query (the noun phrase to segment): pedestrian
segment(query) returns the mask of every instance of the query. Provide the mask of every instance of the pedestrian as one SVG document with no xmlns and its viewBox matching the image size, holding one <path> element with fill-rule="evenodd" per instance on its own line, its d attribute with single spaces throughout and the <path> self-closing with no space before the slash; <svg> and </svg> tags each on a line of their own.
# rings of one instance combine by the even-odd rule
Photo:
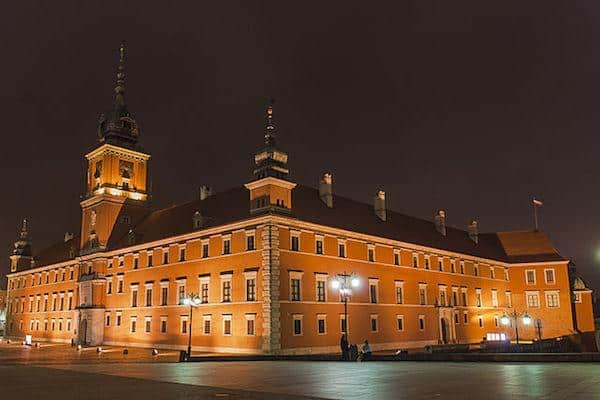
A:
<svg viewBox="0 0 600 400">
<path fill-rule="evenodd" d="M 368 340 L 365 340 L 364 342 L 361 350 L 362 354 L 362 360 L 365 361 L 369 360 L 371 359 L 372 351 L 368 342 Z"/>
<path fill-rule="evenodd" d="M 344 361 L 348 361 L 349 357 L 349 346 L 348 341 L 346 337 L 346 334 L 342 334 L 340 341 L 340 346 L 342 354 L 342 360 Z"/>
</svg>

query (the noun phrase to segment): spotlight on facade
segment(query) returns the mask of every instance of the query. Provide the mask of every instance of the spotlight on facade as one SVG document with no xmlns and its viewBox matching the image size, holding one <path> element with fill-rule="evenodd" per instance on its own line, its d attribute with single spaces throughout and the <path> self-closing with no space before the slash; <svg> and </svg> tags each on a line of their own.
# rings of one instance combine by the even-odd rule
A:
<svg viewBox="0 0 600 400">
<path fill-rule="evenodd" d="M 336 279 L 334 279 L 333 281 L 332 279 L 331 285 L 333 289 L 339 289 L 340 285 L 340 281 Z"/>
<path fill-rule="evenodd" d="M 82 348 L 81 344 L 78 344 L 77 347 L 77 351 L 81 351 L 82 349 Z"/>
<path fill-rule="evenodd" d="M 531 317 L 527 314 L 526 314 L 522 317 L 522 321 L 524 325 L 530 325 L 532 321 Z"/>
<path fill-rule="evenodd" d="M 507 315 L 503 315 L 500 320 L 503 325 L 508 325 L 510 323 L 510 319 Z"/>
</svg>

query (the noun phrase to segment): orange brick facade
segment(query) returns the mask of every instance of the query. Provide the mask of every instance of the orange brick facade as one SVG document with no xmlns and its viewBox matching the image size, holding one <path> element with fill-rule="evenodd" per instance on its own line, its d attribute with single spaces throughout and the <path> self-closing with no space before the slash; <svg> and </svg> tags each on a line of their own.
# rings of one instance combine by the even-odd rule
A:
<svg viewBox="0 0 600 400">
<path fill-rule="evenodd" d="M 293 183 L 288 176 L 287 155 L 275 147 L 272 107 L 268 113 L 265 148 L 256 154 L 255 179 L 243 187 L 209 196 L 188 204 L 160 210 L 153 209 L 149 201 L 147 166 L 150 156 L 139 148 L 137 125 L 124 104 L 124 75 L 121 64 L 114 110 L 99 122 L 100 146 L 88 154 L 87 196 L 81 203 L 82 220 L 80 234 L 42 252 L 29 254 L 26 225 L 11 257 L 12 272 L 8 275 L 7 326 L 9 336 L 32 335 L 35 340 L 186 349 L 191 324 L 193 350 L 270 354 L 338 352 L 344 314 L 339 294 L 331 284 L 337 273 L 354 273 L 360 281 L 348 304 L 348 335 L 354 344 L 367 339 L 375 350 L 421 347 L 439 343 L 476 343 L 491 333 L 502 333 L 514 340 L 514 329 L 499 322 L 502 316 L 513 311 L 529 314 L 534 322 L 529 326 L 519 325 L 521 339 L 547 338 L 594 330 L 591 291 L 582 284 L 574 286 L 567 261 L 558 255 L 541 232 L 514 232 L 480 235 L 385 211 L 385 193 L 379 193 L 374 208 Z M 202 300 L 192 311 L 182 301 L 193 292 Z"/>
</svg>

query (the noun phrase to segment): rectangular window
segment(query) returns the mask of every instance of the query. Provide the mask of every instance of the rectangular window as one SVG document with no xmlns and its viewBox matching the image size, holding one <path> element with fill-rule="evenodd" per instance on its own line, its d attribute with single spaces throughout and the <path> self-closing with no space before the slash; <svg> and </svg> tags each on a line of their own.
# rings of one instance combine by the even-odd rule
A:
<svg viewBox="0 0 600 400">
<path fill-rule="evenodd" d="M 256 315 L 254 314 L 247 314 L 245 315 L 246 321 L 246 335 L 250 336 L 254 336 L 256 334 L 255 329 L 255 319 Z"/>
<path fill-rule="evenodd" d="M 474 265 L 473 268 L 473 272 L 474 276 L 479 276 L 479 267 L 478 265 Z"/>
<path fill-rule="evenodd" d="M 301 301 L 300 288 L 301 282 L 300 284 L 300 279 L 291 279 L 291 300 L 294 301 Z"/>
<path fill-rule="evenodd" d="M 182 247 L 179 248 L 179 262 L 182 262 L 186 260 L 186 248 L 182 246 Z"/>
<path fill-rule="evenodd" d="M 461 293 L 462 300 L 462 304 L 463 306 L 467 306 L 467 293 L 466 289 L 463 289 Z"/>
<path fill-rule="evenodd" d="M 525 271 L 526 277 L 526 283 L 529 285 L 535 285 L 536 281 L 535 270 L 527 270 Z"/>
<path fill-rule="evenodd" d="M 246 279 L 246 301 L 255 301 L 256 299 L 256 280 L 253 278 L 249 279 Z"/>
<path fill-rule="evenodd" d="M 230 315 L 223 315 L 223 335 L 228 336 L 230 336 L 232 333 L 232 316 Z"/>
<path fill-rule="evenodd" d="M 205 304 L 209 302 L 209 282 L 208 280 L 204 280 L 202 281 L 201 282 L 201 302 Z"/>
<path fill-rule="evenodd" d="M 317 293 L 316 300 L 319 302 L 325 302 L 326 300 L 326 282 L 323 280 L 317 280 L 316 285 Z"/>
<path fill-rule="evenodd" d="M 463 324 L 468 324 L 468 312 L 464 311 L 466 312 L 463 312 Z"/>
<path fill-rule="evenodd" d="M 231 279 L 227 279 L 222 281 L 222 302 L 231 302 Z"/>
<path fill-rule="evenodd" d="M 123 293 L 123 278 L 124 277 L 120 276 L 116 279 L 118 279 L 118 285 L 117 292 L 119 293 Z"/>
<path fill-rule="evenodd" d="M 548 308 L 555 308 L 559 307 L 559 296 L 557 292 L 546 292 L 546 304 Z"/>
<path fill-rule="evenodd" d="M 161 316 L 160 319 L 160 333 L 163 334 L 167 333 L 167 317 L 165 316 Z"/>
<path fill-rule="evenodd" d="M 424 285 L 420 285 L 419 290 L 419 304 L 422 305 L 426 305 L 426 286 Z"/>
<path fill-rule="evenodd" d="M 164 285 L 161 288 L 161 304 L 162 306 L 166 306 L 168 303 L 168 286 Z"/>
<path fill-rule="evenodd" d="M 526 291 L 527 305 L 530 308 L 538 308 L 539 306 L 539 297 L 538 293 L 533 293 L 531 292 L 527 293 Z"/>
<path fill-rule="evenodd" d="M 148 267 L 152 267 L 153 265 L 153 254 L 152 252 L 148 252 L 147 255 L 147 265 Z"/>
<path fill-rule="evenodd" d="M 400 255 L 399 251 L 394 251 L 394 265 L 400 265 Z"/>
<path fill-rule="evenodd" d="M 137 321 L 135 317 L 131 317 L 130 322 L 130 331 L 131 333 L 135 333 L 136 331 L 137 325 L 136 327 Z"/>
<path fill-rule="evenodd" d="M 122 314 L 121 312 L 117 312 L 116 315 L 116 326 L 121 326 L 122 318 Z"/>
<path fill-rule="evenodd" d="M 430 269 L 430 260 L 429 256 L 425 256 L 425 260 L 424 258 L 425 264 L 425 269 Z"/>
<path fill-rule="evenodd" d="M 490 275 L 491 279 L 495 279 L 496 278 L 495 273 L 495 269 L 494 267 L 490 267 Z"/>
<path fill-rule="evenodd" d="M 548 284 L 554 284 L 555 282 L 555 273 L 554 269 L 545 269 L 545 283 Z"/>
<path fill-rule="evenodd" d="M 492 289 L 492 306 L 496 308 L 498 307 L 498 298 L 497 291 L 496 289 Z"/>
<path fill-rule="evenodd" d="M 226 255 L 231 254 L 231 239 L 229 238 L 224 238 L 223 241 L 223 255 Z"/>
<path fill-rule="evenodd" d="M 478 307 L 482 307 L 482 298 L 481 289 L 476 289 L 476 306 Z"/>
<path fill-rule="evenodd" d="M 458 288 L 452 288 L 452 306 L 457 306 L 459 305 L 458 300 Z"/>
<path fill-rule="evenodd" d="M 372 332 L 378 332 L 378 316 L 376 315 L 371 315 L 370 319 L 371 331 Z"/>
<path fill-rule="evenodd" d="M 346 257 L 346 247 L 345 243 L 341 242 L 339 242 L 338 245 L 338 256 L 344 258 Z"/>
<path fill-rule="evenodd" d="M 118 259 L 118 267 L 121 268 L 123 267 L 124 263 L 124 258 L 123 256 L 119 256 Z"/>
<path fill-rule="evenodd" d="M 151 331 L 151 317 L 145 317 L 145 333 L 150 333 Z"/>
<path fill-rule="evenodd" d="M 209 244 L 207 240 L 206 242 L 202 243 L 202 258 L 208 258 L 209 256 Z"/>
<path fill-rule="evenodd" d="M 482 316 L 478 316 L 478 323 L 480 328 L 483 328 L 483 318 Z"/>
<path fill-rule="evenodd" d="M 302 322 L 303 316 L 301 315 L 295 314 L 297 315 L 293 315 L 293 332 L 294 336 L 297 336 L 302 335 Z"/>
<path fill-rule="evenodd" d="M 247 251 L 250 251 L 255 250 L 255 235 L 253 234 L 248 234 L 246 237 L 246 247 Z"/>
<path fill-rule="evenodd" d="M 403 286 L 402 282 L 396 282 L 395 290 L 396 296 L 396 303 L 399 304 L 403 304 Z"/>
<path fill-rule="evenodd" d="M 439 290 L 439 305 L 443 307 L 446 306 L 446 288 L 444 287 L 440 287 Z"/>
<path fill-rule="evenodd" d="M 66 330 L 69 331 L 71 330 L 71 319 L 67 319 L 66 324 Z"/>
<path fill-rule="evenodd" d="M 163 248 L 162 253 L 163 259 L 162 263 L 164 264 L 168 264 L 169 260 L 169 249 L 167 248 Z"/>
<path fill-rule="evenodd" d="M 138 293 L 138 289 L 133 287 L 132 286 L 131 297 L 131 307 L 137 307 Z"/>
<path fill-rule="evenodd" d="M 209 315 L 204 315 L 203 318 L 203 334 L 206 335 L 210 335 L 211 333 L 211 316 Z"/>
<path fill-rule="evenodd" d="M 419 329 L 421 331 L 425 330 L 425 316 L 423 315 L 419 315 L 418 319 Z"/>
<path fill-rule="evenodd" d="M 512 294 L 511 292 L 507 292 L 505 293 L 506 297 L 506 306 L 510 308 L 511 306 L 512 308 Z"/>
<path fill-rule="evenodd" d="M 418 268 L 418 256 L 417 254 L 413 254 L 413 268 Z"/>
<path fill-rule="evenodd" d="M 110 315 L 108 312 L 105 316 L 105 326 L 109 327 L 110 325 L 111 320 Z"/>
<path fill-rule="evenodd" d="M 459 316 L 458 312 L 455 312 L 454 315 L 454 320 L 455 324 L 459 324 Z"/>
<path fill-rule="evenodd" d="M 181 316 L 180 319 L 180 333 L 183 334 L 187 334 L 188 332 L 188 316 Z"/>
<path fill-rule="evenodd" d="M 326 315 L 324 314 L 317 314 L 317 333 L 320 335 L 322 335 L 326 333 Z"/>
<path fill-rule="evenodd" d="M 146 306 L 152 306 L 152 288 L 146 288 Z"/>
<path fill-rule="evenodd" d="M 317 238 L 315 244 L 315 250 L 316 254 L 323 254 L 323 239 L 321 238 Z"/>
<path fill-rule="evenodd" d="M 107 281 L 107 294 L 112 294 L 112 278 Z"/>
<path fill-rule="evenodd" d="M 403 331 L 404 329 L 404 316 L 402 315 L 397 315 L 396 318 L 396 327 L 398 331 Z"/>
<path fill-rule="evenodd" d="M 461 274 L 465 274 L 465 265 L 464 261 L 460 261 L 460 272 Z"/>
<path fill-rule="evenodd" d="M 451 266 L 451 273 L 456 273 L 455 260 L 451 260 L 450 264 Z"/>
<path fill-rule="evenodd" d="M 178 283 L 178 304 L 183 304 L 184 300 L 186 296 L 186 287 L 184 283 Z"/>
<path fill-rule="evenodd" d="M 135 257 L 134 255 L 133 263 L 134 261 L 133 269 L 138 269 L 139 265 L 139 259 L 137 255 Z"/>
<path fill-rule="evenodd" d="M 504 278 L 507 282 L 509 279 L 509 272 L 508 268 L 505 268 L 504 271 Z"/>
<path fill-rule="evenodd" d="M 371 283 L 369 284 L 370 302 L 373 303 L 377 303 L 378 301 L 378 287 L 377 283 Z"/>
<path fill-rule="evenodd" d="M 299 238 L 296 233 L 291 236 L 291 250 L 294 251 L 299 251 Z"/>
<path fill-rule="evenodd" d="M 374 250 L 375 252 L 374 248 L 370 247 L 369 249 L 368 247 L 368 260 L 369 262 L 373 262 L 375 261 Z"/>
<path fill-rule="evenodd" d="M 443 271 L 443 259 L 440 257 L 438 257 L 438 271 Z"/>
</svg>

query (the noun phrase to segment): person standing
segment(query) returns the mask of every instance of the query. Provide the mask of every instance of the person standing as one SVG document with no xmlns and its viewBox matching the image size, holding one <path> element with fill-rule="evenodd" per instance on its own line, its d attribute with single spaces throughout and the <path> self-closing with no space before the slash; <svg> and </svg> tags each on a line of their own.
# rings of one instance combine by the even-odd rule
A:
<svg viewBox="0 0 600 400">
<path fill-rule="evenodd" d="M 363 345 L 362 348 L 362 360 L 365 361 L 369 360 L 371 359 L 372 351 L 370 346 L 368 342 L 368 340 L 365 340 Z"/>
<path fill-rule="evenodd" d="M 342 354 L 342 360 L 344 361 L 348 361 L 349 355 L 349 346 L 348 341 L 346 337 L 346 334 L 342 334 L 340 341 L 340 346 Z"/>
</svg>

